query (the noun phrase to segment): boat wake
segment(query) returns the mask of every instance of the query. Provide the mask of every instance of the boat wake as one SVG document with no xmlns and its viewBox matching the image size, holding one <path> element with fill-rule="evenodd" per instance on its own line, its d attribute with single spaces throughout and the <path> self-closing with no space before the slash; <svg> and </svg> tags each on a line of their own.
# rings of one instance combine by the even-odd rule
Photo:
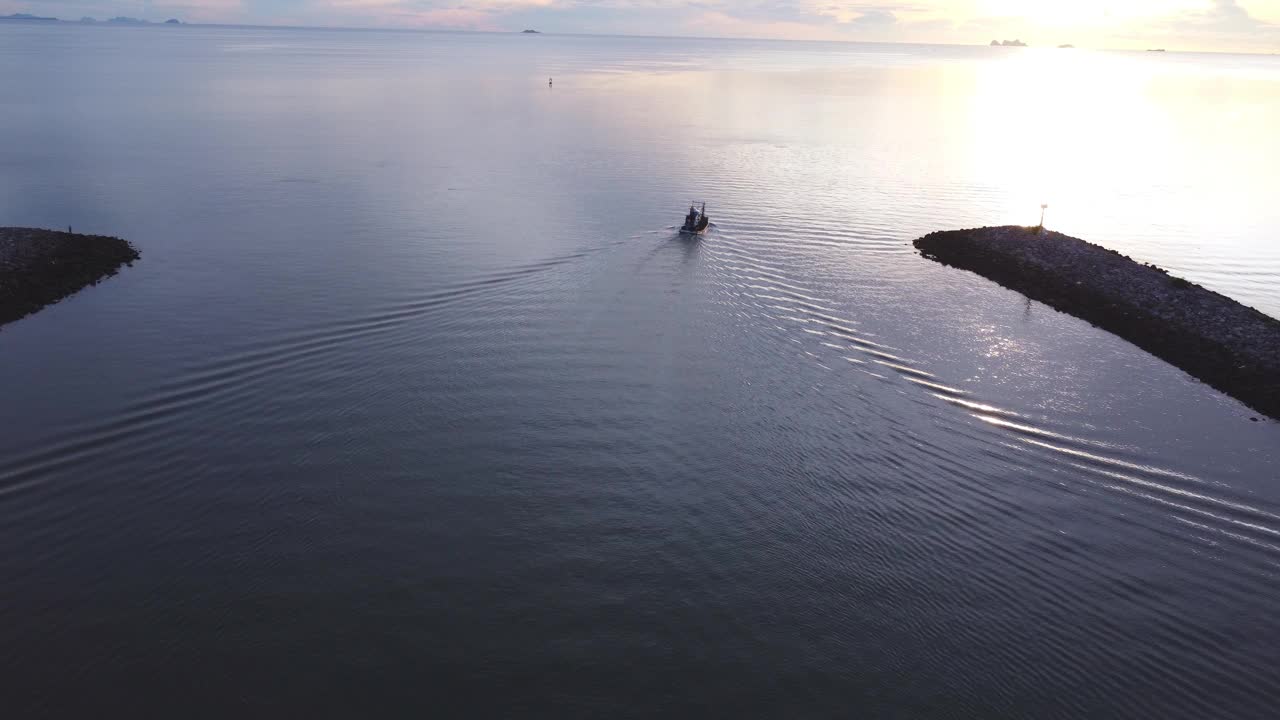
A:
<svg viewBox="0 0 1280 720">
<path fill-rule="evenodd" d="M 846 375 L 849 390 L 862 393 L 864 382 L 874 382 L 905 394 L 936 423 L 983 444 L 1015 462 L 1025 456 L 1033 467 L 1047 467 L 1052 482 L 1067 482 L 1111 493 L 1127 502 L 1136 502 L 1183 526 L 1196 528 L 1196 532 L 1176 534 L 1180 541 L 1200 546 L 1231 547 L 1250 556 L 1266 574 L 1280 569 L 1280 510 L 1268 508 L 1226 483 L 1167 468 L 1145 458 L 1143 450 L 1059 426 L 1044 415 L 998 405 L 981 398 L 973 388 L 949 380 L 911 358 L 911 353 L 862 328 L 857 318 L 840 309 L 841 303 L 822 294 L 788 272 L 789 256 L 754 250 L 753 244 L 724 232 L 704 249 L 720 291 L 737 310 L 745 311 L 766 329 L 803 348 L 798 356 L 833 374 Z M 922 445 L 930 442 L 922 437 L 912 441 Z M 772 245 L 771 241 L 760 244 L 762 251 Z"/>
</svg>

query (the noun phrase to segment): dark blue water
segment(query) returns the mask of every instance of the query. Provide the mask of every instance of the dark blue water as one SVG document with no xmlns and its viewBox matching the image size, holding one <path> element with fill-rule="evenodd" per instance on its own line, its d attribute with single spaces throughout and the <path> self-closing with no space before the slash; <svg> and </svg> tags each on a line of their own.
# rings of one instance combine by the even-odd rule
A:
<svg viewBox="0 0 1280 720">
<path fill-rule="evenodd" d="M 932 229 L 1033 220 L 1048 201 L 1052 226 L 1157 262 L 1274 314 L 1280 307 L 1273 164 L 1280 70 L 1273 58 L 1085 54 L 1063 56 L 957 48 L 195 28 L 4 27 L 0 32 L 0 224 L 66 227 L 130 238 L 144 258 L 119 276 L 0 330 L 0 661 L 6 717 L 309 716 L 1271 717 L 1280 699 L 1280 427 L 1117 338 L 970 275 L 919 259 L 908 241 Z M 1030 127 L 991 103 L 1013 90 L 1058 96 Z M 695 242 L 674 232 L 689 199 L 705 199 L 717 227 Z M 1024 81 L 1047 73 L 1061 81 L 1042 91 Z M 1080 102 L 1113 102 L 1108 122 Z"/>
</svg>

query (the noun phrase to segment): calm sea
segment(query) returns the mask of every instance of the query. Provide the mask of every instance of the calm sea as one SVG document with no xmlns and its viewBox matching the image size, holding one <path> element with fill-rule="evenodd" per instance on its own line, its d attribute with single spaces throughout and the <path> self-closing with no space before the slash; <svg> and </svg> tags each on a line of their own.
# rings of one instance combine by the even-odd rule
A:
<svg viewBox="0 0 1280 720">
<path fill-rule="evenodd" d="M 143 261 L 106 282 L 0 330 L 0 692 L 6 717 L 632 717 L 1265 718 L 1280 704 L 1280 426 L 1115 337 L 974 276 L 919 259 L 908 242 L 930 230 L 1037 220 L 1047 202 L 1049 227 L 1105 244 L 1280 316 L 1280 57 L 657 39 L 200 28 L 4 25 L 0 39 L 0 223 L 120 235 L 140 247 Z M 690 200 L 706 201 L 716 228 L 693 243 L 673 231 Z"/>
</svg>

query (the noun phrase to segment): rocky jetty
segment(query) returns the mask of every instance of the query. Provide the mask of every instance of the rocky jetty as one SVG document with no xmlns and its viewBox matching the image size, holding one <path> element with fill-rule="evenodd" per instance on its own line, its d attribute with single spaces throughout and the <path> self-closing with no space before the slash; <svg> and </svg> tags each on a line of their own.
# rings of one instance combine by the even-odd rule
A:
<svg viewBox="0 0 1280 720">
<path fill-rule="evenodd" d="M 0 325 L 19 319 L 114 274 L 121 265 L 130 264 L 139 258 L 138 252 L 126 241 L 118 238 L 30 228 L 0 227 Z"/>
<path fill-rule="evenodd" d="M 1114 333 L 1262 413 L 1280 421 L 1280 321 L 1152 265 L 1139 263 L 1117 252 L 1059 233 L 1017 226 L 935 232 L 915 240 L 914 245 L 927 258 L 976 273 L 1027 296 Z"/>
</svg>

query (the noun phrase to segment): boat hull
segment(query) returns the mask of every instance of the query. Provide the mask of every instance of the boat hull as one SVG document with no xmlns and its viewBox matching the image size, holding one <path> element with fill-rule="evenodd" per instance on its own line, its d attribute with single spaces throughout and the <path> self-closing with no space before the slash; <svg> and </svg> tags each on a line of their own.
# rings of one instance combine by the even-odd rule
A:
<svg viewBox="0 0 1280 720">
<path fill-rule="evenodd" d="M 710 226 L 709 218 L 703 216 L 694 228 L 690 228 L 686 226 L 682 226 L 679 231 L 681 235 L 700 235 L 705 233 Z"/>
</svg>

